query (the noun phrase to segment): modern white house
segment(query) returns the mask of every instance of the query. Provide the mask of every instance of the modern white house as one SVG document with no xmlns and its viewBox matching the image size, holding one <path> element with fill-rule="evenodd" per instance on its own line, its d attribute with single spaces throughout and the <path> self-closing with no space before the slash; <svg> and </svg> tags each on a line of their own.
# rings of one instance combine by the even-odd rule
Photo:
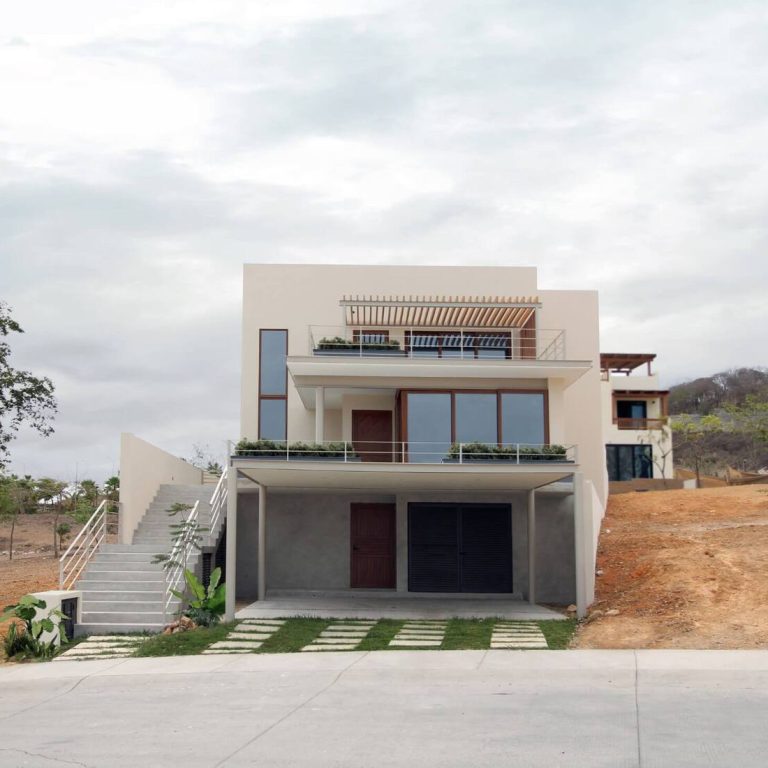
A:
<svg viewBox="0 0 768 768">
<path fill-rule="evenodd" d="M 104 546 L 79 578 L 85 625 L 99 628 L 160 627 L 169 604 L 160 575 L 146 564 L 152 547 L 169 546 L 165 510 L 176 491 L 210 529 L 198 565 L 204 570 L 218 563 L 225 568 L 228 618 L 243 604 L 291 595 L 379 596 L 393 600 L 424 596 L 470 600 L 489 598 L 562 605 L 575 604 L 581 617 L 593 599 L 596 543 L 607 493 L 597 292 L 540 290 L 535 267 L 440 267 L 247 264 L 243 272 L 241 431 L 231 439 L 225 475 L 216 486 L 204 484 L 201 472 L 131 435 L 122 436 L 120 544 Z M 122 593 L 144 582 L 142 612 L 109 602 Z M 123 572 L 120 564 L 130 561 L 136 568 Z"/>
<path fill-rule="evenodd" d="M 658 375 L 651 369 L 657 355 L 644 353 L 604 353 L 600 355 L 602 378 L 602 413 L 603 431 L 606 444 L 606 464 L 611 487 L 623 483 L 642 486 L 645 481 L 669 480 L 674 477 L 671 431 L 669 427 L 669 390 L 660 388 Z M 649 487 L 653 487 L 653 483 L 645 483 Z"/>
</svg>

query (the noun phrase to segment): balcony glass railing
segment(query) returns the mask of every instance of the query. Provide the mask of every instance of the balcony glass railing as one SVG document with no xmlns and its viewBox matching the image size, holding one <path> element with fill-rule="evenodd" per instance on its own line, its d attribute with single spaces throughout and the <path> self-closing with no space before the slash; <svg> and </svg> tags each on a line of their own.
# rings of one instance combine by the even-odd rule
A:
<svg viewBox="0 0 768 768">
<path fill-rule="evenodd" d="M 576 445 L 507 443 L 502 444 L 398 441 L 392 442 L 359 441 L 349 442 L 297 442 L 264 440 L 252 441 L 241 440 L 231 448 L 231 454 L 234 458 L 260 460 L 305 462 L 310 461 L 403 463 L 414 464 L 478 464 L 511 465 L 547 463 L 577 463 Z"/>
<path fill-rule="evenodd" d="M 565 331 L 559 330 L 517 328 L 499 329 L 478 329 L 466 328 L 432 329 L 414 328 L 360 329 L 343 326 L 310 326 L 310 354 L 318 356 L 393 357 L 397 358 L 444 359 L 565 360 Z"/>
</svg>

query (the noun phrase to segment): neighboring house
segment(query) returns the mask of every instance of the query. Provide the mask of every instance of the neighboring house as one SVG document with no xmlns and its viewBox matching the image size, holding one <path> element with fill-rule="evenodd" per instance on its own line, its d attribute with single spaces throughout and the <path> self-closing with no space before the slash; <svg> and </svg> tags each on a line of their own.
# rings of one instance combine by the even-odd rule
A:
<svg viewBox="0 0 768 768">
<path fill-rule="evenodd" d="M 657 375 L 651 371 L 656 354 L 604 353 L 600 355 L 603 401 L 603 430 L 605 441 L 606 461 L 609 483 L 619 482 L 672 479 L 674 475 L 671 436 L 669 425 L 669 390 L 660 389 Z"/>
<path fill-rule="evenodd" d="M 538 290 L 536 268 L 273 265 L 245 265 L 243 293 L 241 431 L 231 446 L 226 476 L 213 495 L 197 491 L 202 473 L 129 434 L 122 437 L 120 545 L 103 555 L 91 590 L 118 589 L 117 578 L 146 580 L 146 595 L 163 587 L 135 545 L 141 540 L 144 553 L 167 542 L 167 520 L 163 519 L 175 486 L 211 529 L 202 558 L 202 571 L 217 562 L 225 566 L 228 618 L 234 615 L 236 602 L 317 591 L 397 597 L 427 595 L 492 595 L 565 605 L 575 603 L 582 617 L 593 598 L 596 543 L 607 492 L 602 424 L 597 292 Z M 112 608 L 85 622 L 92 631 L 140 623 Z M 147 608 L 141 620 L 153 629 L 163 618 Z M 132 557 L 137 571 L 119 574 L 120 564 Z"/>
</svg>

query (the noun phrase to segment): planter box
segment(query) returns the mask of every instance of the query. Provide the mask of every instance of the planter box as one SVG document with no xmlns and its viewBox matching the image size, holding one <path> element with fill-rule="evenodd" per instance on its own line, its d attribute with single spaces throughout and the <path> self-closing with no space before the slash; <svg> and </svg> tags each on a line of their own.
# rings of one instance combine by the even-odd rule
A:
<svg viewBox="0 0 768 768">
<path fill-rule="evenodd" d="M 329 348 L 315 348 L 313 351 L 314 355 L 323 356 L 353 356 L 357 357 L 380 356 L 398 357 L 406 355 L 400 348 L 368 348 L 363 347 L 361 352 L 360 348 L 352 347 L 341 347 L 335 348 L 331 347 Z"/>
<path fill-rule="evenodd" d="M 458 464 L 463 463 L 504 464 L 515 464 L 548 463 L 571 464 L 575 462 L 566 458 L 532 457 L 521 456 L 519 462 L 515 456 L 500 458 L 495 458 L 466 455 L 460 461 L 459 457 L 442 459 L 442 463 Z"/>
<path fill-rule="evenodd" d="M 238 455 L 237 458 L 244 458 L 262 461 L 278 460 L 294 462 L 345 462 L 344 456 L 304 456 L 298 453 L 292 453 L 287 457 L 285 453 L 271 455 L 263 454 L 252 454 L 254 455 L 244 454 Z M 357 462 L 362 460 L 358 457 L 354 457 L 350 456 L 346 458 L 346 463 Z"/>
</svg>

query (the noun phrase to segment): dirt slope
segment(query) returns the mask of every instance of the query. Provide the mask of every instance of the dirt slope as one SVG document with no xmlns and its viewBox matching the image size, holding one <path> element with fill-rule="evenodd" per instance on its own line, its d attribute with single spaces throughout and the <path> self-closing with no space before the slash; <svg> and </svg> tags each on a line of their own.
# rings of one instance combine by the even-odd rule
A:
<svg viewBox="0 0 768 768">
<path fill-rule="evenodd" d="M 734 487 L 626 494 L 611 497 L 601 533 L 598 555 L 597 597 L 589 620 L 578 632 L 574 648 L 768 648 L 768 488 L 756 486 Z M 604 615 L 608 610 L 619 610 L 618 615 Z"/>
</svg>

